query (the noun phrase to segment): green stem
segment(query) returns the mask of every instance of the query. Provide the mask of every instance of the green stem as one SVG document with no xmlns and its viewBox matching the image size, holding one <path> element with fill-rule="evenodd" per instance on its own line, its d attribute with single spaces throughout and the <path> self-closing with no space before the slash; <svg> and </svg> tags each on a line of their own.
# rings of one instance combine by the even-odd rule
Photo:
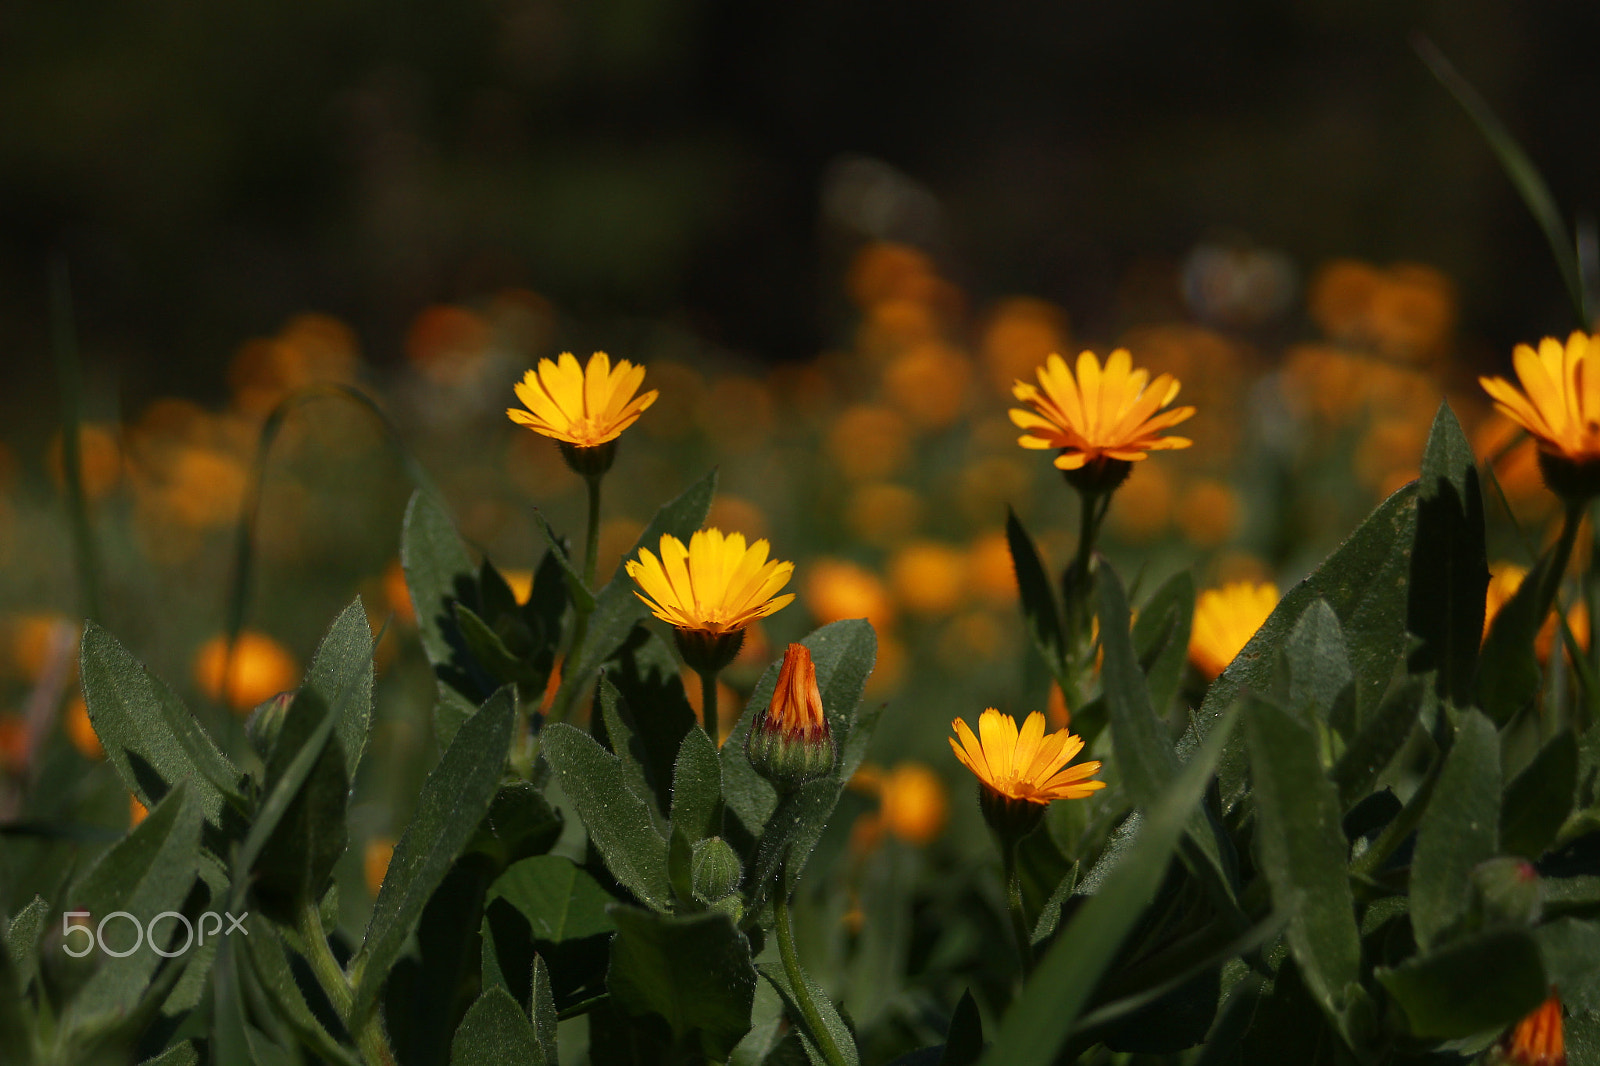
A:
<svg viewBox="0 0 1600 1066">
<path fill-rule="evenodd" d="M 580 604 L 575 606 L 576 615 L 572 639 L 564 661 L 564 677 L 549 717 L 551 721 L 564 721 L 580 686 L 574 671 L 584 649 L 586 642 L 591 611 Z M 583 576 L 585 588 L 593 594 L 595 586 L 599 547 L 602 475 L 585 476 L 588 501 L 586 544 Z"/>
<path fill-rule="evenodd" d="M 699 673 L 701 683 L 703 728 L 715 748 L 720 746 L 716 673 L 707 671 Z"/>
<path fill-rule="evenodd" d="M 81 612 L 88 619 L 101 621 L 99 590 L 99 560 L 91 527 L 82 475 L 81 432 L 83 381 L 72 315 L 70 284 L 65 259 L 58 259 L 53 265 L 51 281 L 52 295 L 52 338 L 61 390 L 62 412 L 62 464 L 79 586 Z"/>
<path fill-rule="evenodd" d="M 829 1066 L 846 1066 L 846 1061 L 824 1023 L 812 997 L 799 962 L 791 925 L 787 899 L 787 860 L 778 866 L 776 891 L 773 897 L 777 936 L 783 967 L 793 995 L 813 1042 Z"/>
<path fill-rule="evenodd" d="M 1022 966 L 1021 978 L 1031 971 L 1034 962 L 1031 944 L 1031 936 L 1023 901 L 1018 859 L 1019 841 L 1011 840 L 1003 843 L 1002 849 L 1007 892 L 1008 908 Z"/>
<path fill-rule="evenodd" d="M 300 904 L 296 924 L 310 967 L 340 1019 L 353 1034 L 367 1066 L 395 1066 L 395 1059 L 383 1031 L 378 1011 L 374 1009 L 359 1024 L 351 1016 L 353 989 L 349 979 L 332 954 L 322 927 L 320 913 L 315 902 L 308 899 Z"/>
<path fill-rule="evenodd" d="M 1111 494 L 1080 491 L 1080 526 L 1077 547 L 1063 583 L 1066 641 L 1063 694 L 1069 707 L 1075 709 L 1088 700 L 1087 683 L 1091 621 L 1094 613 L 1090 595 L 1090 570 L 1099 528 L 1108 509 Z"/>
</svg>

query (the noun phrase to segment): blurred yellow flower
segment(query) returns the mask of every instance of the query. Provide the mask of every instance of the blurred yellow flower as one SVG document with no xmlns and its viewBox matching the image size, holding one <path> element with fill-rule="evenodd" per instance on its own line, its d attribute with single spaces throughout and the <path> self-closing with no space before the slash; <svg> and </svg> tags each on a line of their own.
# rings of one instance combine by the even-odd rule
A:
<svg viewBox="0 0 1600 1066">
<path fill-rule="evenodd" d="M 493 329 L 485 317 L 470 309 L 453 305 L 436 305 L 425 308 L 412 322 L 405 340 L 405 351 L 408 358 L 432 383 L 445 386 L 458 385 L 471 380 L 493 342 Z"/>
<path fill-rule="evenodd" d="M 130 828 L 137 827 L 148 815 L 149 811 L 134 795 L 130 794 L 129 800 Z"/>
<path fill-rule="evenodd" d="M 1276 607 L 1280 596 L 1277 586 L 1272 583 L 1235 582 L 1218 589 L 1209 589 L 1200 593 L 1196 603 L 1189 648 L 1189 659 L 1209 681 L 1220 675 L 1244 647 Z"/>
<path fill-rule="evenodd" d="M 1065 729 L 1070 727 L 1071 714 L 1059 683 L 1052 681 L 1048 695 L 1046 713 L 1049 725 L 1056 729 Z"/>
<path fill-rule="evenodd" d="M 1131 462 L 1145 459 L 1149 451 L 1185 448 L 1193 443 L 1186 438 L 1160 435 L 1162 431 L 1193 416 L 1194 407 L 1169 407 L 1179 391 L 1179 382 L 1166 373 L 1151 381 L 1148 370 L 1133 370 L 1130 355 L 1124 348 L 1111 352 L 1104 367 L 1090 350 L 1079 354 L 1075 376 L 1061 356 L 1053 354 L 1038 371 L 1039 387 L 1018 380 L 1013 389 L 1014 398 L 1030 405 L 1031 410 L 1011 408 L 1012 422 L 1025 431 L 1018 444 L 1029 449 L 1060 449 L 1054 465 L 1069 472 L 1106 459 Z"/>
<path fill-rule="evenodd" d="M 364 879 L 370 895 L 376 897 L 382 885 L 392 858 L 396 843 L 392 838 L 379 836 L 369 840 L 363 850 L 363 865 Z"/>
<path fill-rule="evenodd" d="M 1600 460 L 1600 340 L 1579 332 L 1573 332 L 1564 345 L 1554 338 L 1543 338 L 1537 351 L 1524 343 L 1516 346 L 1513 357 L 1514 367 L 1522 386 L 1520 390 L 1502 377 L 1480 377 L 1479 382 L 1494 401 L 1497 409 L 1532 434 L 1544 455 L 1579 465 Z"/>
<path fill-rule="evenodd" d="M 895 613 L 892 601 L 881 579 L 874 573 L 850 561 L 833 558 L 819 558 L 808 562 L 804 590 L 807 606 L 820 625 L 851 618 L 867 618 L 880 632 L 893 623 Z"/>
<path fill-rule="evenodd" d="M 960 353 L 943 344 L 925 343 L 910 348 L 893 360 L 885 370 L 883 382 L 885 398 L 923 430 L 943 429 L 956 421 L 965 411 L 969 402 L 972 367 L 970 361 Z"/>
<path fill-rule="evenodd" d="M 64 714 L 64 727 L 69 739 L 73 745 L 87 760 L 99 760 L 104 758 L 104 751 L 100 740 L 91 723 L 84 698 L 80 695 L 75 695 L 70 701 Z"/>
<path fill-rule="evenodd" d="M 954 719 L 953 726 L 958 738 L 948 738 L 956 757 L 977 776 L 984 789 L 1006 799 L 1046 805 L 1053 800 L 1083 798 L 1106 786 L 1104 781 L 1088 780 L 1102 768 L 1098 760 L 1071 766 L 1067 765 L 1082 751 L 1084 740 L 1062 728 L 1047 736 L 1045 715 L 1031 711 L 1019 732 L 1015 719 L 991 707 L 981 714 L 978 739 L 963 719 Z"/>
<path fill-rule="evenodd" d="M 534 574 L 531 570 L 515 568 L 501 569 L 501 575 L 510 589 L 514 598 L 518 604 L 525 604 L 531 594 Z"/>
<path fill-rule="evenodd" d="M 251 630 L 243 630 L 238 635 L 230 659 L 227 636 L 220 634 L 209 639 L 198 650 L 192 663 L 195 684 L 209 699 L 225 703 L 237 713 L 244 714 L 266 699 L 295 687 L 299 680 L 299 669 L 294 659 L 282 645 L 267 635 Z"/>
<path fill-rule="evenodd" d="M 618 438 L 658 397 L 655 390 L 635 395 L 645 375 L 645 368 L 620 359 L 614 368 L 607 353 L 597 351 L 583 368 L 570 352 L 560 354 L 558 363 L 544 358 L 513 387 L 517 397 L 528 409 L 507 408 L 508 418 L 541 434 L 580 448 L 595 447 Z"/>
<path fill-rule="evenodd" d="M 1034 298 L 1018 297 L 1005 300 L 994 309 L 981 340 L 981 353 L 994 385 L 1007 396 L 1011 395 L 1013 382 L 1041 364 L 1049 355 L 1067 347 L 1068 325 L 1065 313 L 1056 306 Z"/>
<path fill-rule="evenodd" d="M 382 579 L 382 586 L 385 602 L 401 624 L 412 625 L 417 621 L 405 573 L 400 560 L 396 558 L 386 567 Z"/>
<path fill-rule="evenodd" d="M 91 423 L 82 423 L 79 428 L 80 483 L 85 498 L 92 501 L 102 498 L 114 488 L 121 479 L 123 468 L 122 449 L 115 429 Z M 46 458 L 46 465 L 57 487 L 65 489 L 64 440 L 58 431 L 51 439 Z"/>
<path fill-rule="evenodd" d="M 1109 524 L 1119 536 L 1131 543 L 1146 543 L 1156 539 L 1166 532 L 1173 516 L 1174 502 L 1173 478 L 1162 466 L 1151 464 L 1125 483 L 1118 492 L 1117 506 L 1109 512 Z"/>
<path fill-rule="evenodd" d="M 888 569 L 891 585 L 899 602 L 911 613 L 926 615 L 948 614 L 961 604 L 966 590 L 966 559 L 964 553 L 951 546 L 932 541 L 918 540 L 907 544 L 894 553 L 890 560 Z"/>
<path fill-rule="evenodd" d="M 794 594 L 776 595 L 792 577 L 794 563 L 768 560 L 769 544 L 761 539 L 747 546 L 743 533 L 725 534 L 714 528 L 695 532 L 687 547 L 670 533 L 661 536 L 659 558 L 647 548 L 641 548 L 638 560 L 626 560 L 626 572 L 643 590 L 636 593 L 657 617 L 678 628 L 718 635 L 734 632 L 785 607 L 795 598 Z"/>
<path fill-rule="evenodd" d="M 710 527 L 739 529 L 751 536 L 762 537 L 767 533 L 767 516 L 757 504 L 741 496 L 719 493 L 713 499 L 705 524 Z"/>
<path fill-rule="evenodd" d="M 1512 562 L 1498 562 L 1490 565 L 1490 579 L 1486 589 L 1485 615 L 1482 637 L 1486 640 L 1495 618 L 1520 587 L 1528 572 L 1526 568 Z M 1567 625 L 1579 647 L 1587 651 L 1590 638 L 1590 619 L 1586 604 L 1579 599 L 1567 612 Z M 1546 662 L 1557 637 L 1557 614 L 1554 608 L 1541 627 L 1535 639 L 1535 653 L 1540 662 Z"/>
<path fill-rule="evenodd" d="M 910 454 L 910 430 L 904 418 L 894 410 L 886 407 L 858 405 L 845 410 L 833 424 L 827 435 L 827 451 L 850 480 L 881 480 L 893 474 L 905 464 Z"/>
<path fill-rule="evenodd" d="M 1003 531 L 995 530 L 975 538 L 969 549 L 967 568 L 970 586 L 975 594 L 995 605 L 1007 605 L 1015 601 L 1018 595 L 1014 568 L 1007 539 Z"/>
</svg>

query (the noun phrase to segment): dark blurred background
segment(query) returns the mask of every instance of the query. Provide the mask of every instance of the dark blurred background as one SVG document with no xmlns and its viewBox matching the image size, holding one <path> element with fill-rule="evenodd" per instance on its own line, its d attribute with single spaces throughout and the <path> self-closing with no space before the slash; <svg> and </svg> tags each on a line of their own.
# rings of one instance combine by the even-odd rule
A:
<svg viewBox="0 0 1600 1066">
<path fill-rule="evenodd" d="M 715 0 L 58 0 L 0 5 L 0 349 L 12 432 L 51 422 L 47 266 L 54 254 L 69 262 L 85 358 L 113 374 L 130 409 L 154 394 L 222 395 L 231 353 L 301 310 L 327 312 L 353 325 L 371 364 L 398 362 L 407 325 L 424 306 L 513 287 L 536 290 L 572 319 L 590 323 L 669 322 L 730 350 L 773 361 L 808 356 L 838 340 L 843 269 L 862 238 L 890 238 L 923 247 L 977 302 L 1005 292 L 1038 295 L 1065 307 L 1079 336 L 1106 337 L 1138 319 L 1171 314 L 1184 258 L 1205 241 L 1282 251 L 1302 274 L 1331 256 L 1427 262 L 1457 282 L 1462 330 L 1492 352 L 1575 325 L 1545 244 L 1474 127 L 1413 53 L 1410 35 L 1426 32 L 1483 94 L 1540 165 L 1569 218 L 1593 207 L 1600 144 L 1590 122 L 1600 97 L 1600 5 L 1230 0 L 1212 4 L 814 0 L 800 5 Z"/>
</svg>

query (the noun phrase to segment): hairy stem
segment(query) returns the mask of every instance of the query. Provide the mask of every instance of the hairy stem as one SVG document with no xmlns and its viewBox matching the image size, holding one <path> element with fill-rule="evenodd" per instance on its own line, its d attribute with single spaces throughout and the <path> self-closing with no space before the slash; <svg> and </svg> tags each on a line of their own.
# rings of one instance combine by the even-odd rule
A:
<svg viewBox="0 0 1600 1066">
<path fill-rule="evenodd" d="M 783 967 L 794 997 L 813 1042 L 829 1066 L 845 1066 L 846 1061 L 826 1026 L 812 997 L 799 961 L 792 930 L 787 899 L 787 860 L 779 865 L 776 890 L 773 898 L 777 935 Z"/>
</svg>

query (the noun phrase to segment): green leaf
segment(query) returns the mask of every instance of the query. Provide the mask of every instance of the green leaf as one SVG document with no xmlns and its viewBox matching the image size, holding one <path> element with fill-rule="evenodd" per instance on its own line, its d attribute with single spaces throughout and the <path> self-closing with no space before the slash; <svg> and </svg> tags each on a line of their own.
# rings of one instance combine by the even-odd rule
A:
<svg viewBox="0 0 1600 1066">
<path fill-rule="evenodd" d="M 654 553 L 658 552 L 661 535 L 670 534 L 685 542 L 704 524 L 716 487 L 718 472 L 714 469 L 660 509 L 618 566 L 612 578 L 597 594 L 581 656 L 573 668 L 564 674 L 563 687 L 587 685 L 599 667 L 624 644 L 635 625 L 647 618 L 648 610 L 636 594 L 636 587 L 623 568 L 626 560 L 637 559 L 639 547 L 647 547 Z"/>
<path fill-rule="evenodd" d="M 465 646 L 453 609 L 455 602 L 475 603 L 475 567 L 451 520 L 432 496 L 418 489 L 408 504 L 402 526 L 400 553 L 421 642 L 438 680 L 442 699 L 450 688 L 466 696 L 470 704 L 493 688 L 490 679 L 465 652 Z"/>
<path fill-rule="evenodd" d="M 975 1066 L 982 1054 L 984 1046 L 982 1021 L 975 1001 L 969 988 L 964 992 L 954 1011 L 938 1066 Z"/>
<path fill-rule="evenodd" d="M 629 745 L 654 791 L 653 800 L 659 811 L 670 811 L 672 779 L 679 750 L 686 734 L 698 731 L 695 716 L 684 691 L 679 662 L 668 644 L 642 625 L 636 626 L 605 671 L 606 679 L 614 683 L 621 700 L 619 711 L 632 735 Z"/>
<path fill-rule="evenodd" d="M 351 973 L 356 976 L 351 1018 L 363 1020 L 421 915 L 423 908 L 488 810 L 504 768 L 515 715 L 515 701 L 510 689 L 502 689 L 459 729 L 443 757 L 424 781 L 413 818 L 396 846 L 362 944 L 351 963 Z"/>
<path fill-rule="evenodd" d="M 655 1015 L 667 1020 L 678 1048 L 693 1048 L 713 1060 L 724 1061 L 749 1028 L 756 978 L 748 942 L 725 914 L 714 911 L 688 916 L 670 916 L 616 904 L 610 910 L 618 931 L 612 942 L 607 987 L 615 1004 L 627 1015 Z"/>
<path fill-rule="evenodd" d="M 855 1035 L 831 999 L 808 971 L 801 969 L 802 978 L 824 1026 L 847 1066 L 859 1066 L 859 1053 Z M 762 966 L 759 971 L 778 993 L 802 1042 L 806 1058 L 814 1066 L 830 1066 L 807 1030 L 803 1020 L 804 1016 L 785 972 L 780 967 Z"/>
<path fill-rule="evenodd" d="M 440 753 L 447 750 L 461 724 L 476 713 L 477 708 L 468 697 L 449 685 L 439 684 L 437 692 L 437 699 L 432 716 L 435 742 Z"/>
<path fill-rule="evenodd" d="M 578 610 L 592 610 L 595 605 L 595 596 L 585 586 L 582 575 L 570 560 L 565 542 L 554 531 L 539 509 L 535 508 L 533 512 L 535 519 L 549 546 L 546 559 L 553 560 L 565 580 L 570 598 Z"/>
<path fill-rule="evenodd" d="M 1306 579 L 1288 591 L 1272 614 L 1223 673 L 1210 686 L 1197 716 L 1202 736 L 1209 732 L 1209 724 L 1237 701 L 1243 691 L 1269 692 L 1278 651 L 1305 609 L 1317 599 L 1326 600 L 1339 621 L 1348 642 L 1351 666 L 1356 678 L 1357 709 L 1373 707 L 1387 687 L 1406 638 L 1407 579 L 1416 523 L 1416 486 L 1408 485 L 1395 492 L 1368 516 L 1353 534 Z M 1225 756 L 1219 774 L 1224 810 L 1229 810 L 1244 794 L 1246 753 L 1238 742 Z"/>
<path fill-rule="evenodd" d="M 1360 979 L 1360 942 L 1346 866 L 1347 845 L 1340 826 L 1340 810 L 1334 787 L 1322 770 L 1315 727 L 1265 700 L 1251 700 L 1246 720 L 1258 823 L 1257 842 L 1261 867 L 1271 887 L 1275 907 L 1288 915 L 1288 942 L 1310 993 L 1333 1023 L 1342 1028 L 1346 986 Z"/>
<path fill-rule="evenodd" d="M 139 1066 L 198 1066 L 199 1057 L 191 1041 L 186 1040 L 181 1043 L 169 1048 L 157 1056 L 144 1060 Z"/>
<path fill-rule="evenodd" d="M 1468 878 L 1473 867 L 1497 854 L 1501 788 L 1499 741 L 1493 725 L 1476 710 L 1468 710 L 1460 718 L 1454 745 L 1445 760 L 1438 783 L 1419 824 L 1410 882 L 1412 922 L 1419 946 L 1432 947 L 1447 928 L 1466 912 L 1468 896 Z"/>
<path fill-rule="evenodd" d="M 695 729 L 686 734 L 680 747 L 672 783 L 671 826 L 675 832 L 682 831 L 690 843 L 721 834 L 721 765 L 715 746 L 703 731 Z"/>
<path fill-rule="evenodd" d="M 1283 647 L 1284 663 L 1288 673 L 1287 708 L 1307 722 L 1350 723 L 1354 713 L 1354 676 L 1350 666 L 1346 641 L 1337 617 L 1325 600 L 1317 599 L 1309 605 L 1296 623 Z"/>
<path fill-rule="evenodd" d="M 548 1063 L 554 1064 L 559 1062 L 557 1041 L 558 1018 L 550 975 L 542 957 L 535 953 L 533 964 L 531 995 L 531 1015 L 534 1023 L 536 1035 Z"/>
<path fill-rule="evenodd" d="M 258 982 L 274 1004 L 277 1016 L 288 1024 L 300 1041 L 322 1058 L 344 1066 L 359 1066 L 359 1059 L 330 1035 L 308 1006 L 291 969 L 282 941 L 268 922 L 254 922 L 246 939 L 246 948 Z"/>
<path fill-rule="evenodd" d="M 1542 748 L 1532 761 L 1506 788 L 1500 813 L 1499 852 L 1536 860 L 1555 843 L 1558 833 L 1573 807 L 1579 760 L 1578 744 L 1573 733 L 1568 729 Z"/>
<path fill-rule="evenodd" d="M 124 957 L 96 951 L 94 973 L 66 1006 L 62 1023 L 66 1032 L 93 1032 L 132 1018 L 160 964 L 180 971 L 187 961 L 183 955 L 166 961 L 146 940 L 147 925 L 159 914 L 182 911 L 195 881 L 200 854 L 201 811 L 181 782 L 120 842 L 102 854 L 69 894 L 71 911 L 88 911 L 98 936 L 118 952 L 140 945 Z M 172 937 L 182 944 L 183 923 L 174 918 L 155 925 L 165 951 Z M 107 919 L 116 912 L 124 912 L 134 919 Z M 132 932 L 136 922 L 141 932 Z"/>
<path fill-rule="evenodd" d="M 1512 184 L 1544 234 L 1580 324 L 1588 324 L 1593 317 L 1586 305 L 1578 257 L 1553 196 L 1536 166 L 1477 91 L 1426 37 L 1416 37 L 1413 43 L 1423 61 L 1468 114 L 1494 153 Z"/>
<path fill-rule="evenodd" d="M 1548 993 L 1548 983 L 1536 940 L 1527 929 L 1507 927 L 1455 941 L 1441 950 L 1418 955 L 1394 968 L 1377 970 L 1375 974 L 1402 1009 L 1413 1035 L 1439 1039 L 1462 1038 L 1512 1025 L 1544 1001 Z"/>
<path fill-rule="evenodd" d="M 305 691 L 296 696 L 285 717 L 285 723 L 268 764 L 268 791 L 235 858 L 233 905 L 242 911 L 245 893 L 258 873 L 267 879 L 255 886 L 264 905 L 284 919 L 299 899 L 322 897 L 311 885 L 313 869 L 331 865 L 343 848 L 345 787 L 342 756 L 332 744 L 337 718 L 315 692 Z M 338 809 L 332 825 L 314 821 L 330 803 Z M 257 866 L 264 857 L 285 866 L 262 871 Z M 315 845 L 316 853 L 301 855 L 296 849 Z"/>
<path fill-rule="evenodd" d="M 1595 965 L 1600 956 L 1600 924 L 1568 917 L 1552 921 L 1534 930 L 1548 981 L 1559 990 L 1563 1004 L 1575 1015 L 1600 1010 L 1600 966 Z"/>
<path fill-rule="evenodd" d="M 502 783 L 496 792 L 487 816 L 473 839 L 471 846 L 491 856 L 496 866 L 502 868 L 527 857 L 543 854 L 556 844 L 563 830 L 563 818 L 549 803 L 541 791 L 528 781 L 518 780 Z"/>
<path fill-rule="evenodd" d="M 1172 704 L 1181 683 L 1188 652 L 1196 594 L 1192 572 L 1185 568 L 1162 584 L 1140 610 L 1132 626 L 1132 641 L 1149 688 L 1151 705 L 1158 716 L 1164 714 Z"/>
<path fill-rule="evenodd" d="M 476 613 L 462 602 L 456 601 L 452 606 L 459 633 L 468 650 L 480 666 L 502 684 L 517 684 L 520 690 L 529 694 L 542 688 L 547 678 L 529 662 L 512 652 L 493 629 Z"/>
<path fill-rule="evenodd" d="M 503 872 L 490 888 L 489 899 L 503 898 L 528 919 L 533 939 L 553 943 L 609 933 L 616 927 L 606 913 L 607 906 L 616 902 L 592 877 L 569 860 L 558 856 L 546 855 L 522 860 Z"/>
<path fill-rule="evenodd" d="M 649 758 L 643 742 L 637 735 L 633 727 L 636 717 L 621 699 L 619 691 L 603 670 L 597 683 L 596 699 L 604 732 L 602 739 L 617 759 L 628 787 L 645 806 L 658 833 L 666 833 L 667 825 L 663 812 L 667 806 L 656 807 L 657 786 L 646 764 Z"/>
<path fill-rule="evenodd" d="M 1412 653 L 1407 667 L 1413 675 L 1435 671 L 1440 697 L 1458 708 L 1470 705 L 1483 626 L 1488 575 L 1482 498 L 1473 450 L 1447 403 L 1440 403 L 1425 450 L 1417 494 L 1416 533 L 1410 568 L 1407 629 L 1422 641 Z"/>
<path fill-rule="evenodd" d="M 484 1066 L 488 1064 L 528 1064 L 532 1066 L 549 1066 L 532 1023 L 509 993 L 503 987 L 491 986 L 483 992 L 467 1011 L 455 1033 L 451 1044 L 450 1061 L 453 1066 Z"/>
<path fill-rule="evenodd" d="M 1014 512 L 1008 506 L 1006 530 L 1008 544 L 1018 585 L 1023 613 L 1033 643 L 1054 675 L 1059 673 L 1064 653 L 1064 639 L 1053 584 L 1046 572 L 1035 544 Z"/>
<path fill-rule="evenodd" d="M 667 871 L 667 841 L 658 833 L 649 807 L 629 788 L 621 762 L 587 735 L 563 722 L 547 726 L 541 733 L 543 750 L 568 798 L 572 802 L 612 875 L 638 897 L 654 909 L 665 909 L 672 897 Z"/>
<path fill-rule="evenodd" d="M 5 932 L 4 946 L 13 966 L 18 985 L 18 993 L 25 991 L 35 975 L 38 962 L 38 941 L 50 908 L 43 898 L 36 895 L 31 902 L 10 919 Z"/>
<path fill-rule="evenodd" d="M 336 619 L 316 651 L 305 679 L 305 690 L 317 693 L 336 717 L 335 731 L 343 761 L 345 780 L 352 783 L 368 741 L 372 707 L 373 667 L 373 639 L 363 604 L 359 596 Z"/>
<path fill-rule="evenodd" d="M 1156 894 L 1174 851 L 1232 732 L 1236 712 L 1229 710 L 1214 721 L 1205 742 L 1184 767 L 1172 785 L 1148 811 L 1131 846 L 1107 875 L 1099 890 L 1085 901 L 1041 960 L 1002 1019 L 997 1038 L 981 1061 L 986 1066 L 1047 1066 L 1072 1030 L 1105 970 L 1114 959 L 1124 939 Z"/>
<path fill-rule="evenodd" d="M 1103 697 L 1111 727 L 1115 764 L 1134 804 L 1147 809 L 1164 794 L 1179 774 L 1180 763 L 1164 722 L 1153 710 L 1145 678 L 1135 659 L 1129 628 L 1129 611 L 1120 580 L 1111 566 L 1102 564 L 1097 575 L 1101 638 L 1104 656 L 1102 667 Z M 1211 822 L 1203 809 L 1198 809 L 1192 815 L 1188 835 L 1210 871 L 1211 888 L 1224 898 L 1232 897 L 1232 882 Z"/>
<path fill-rule="evenodd" d="M 1365 796 L 1404 744 L 1426 704 L 1437 699 L 1431 676 L 1410 676 L 1392 686 L 1335 763 L 1330 775 L 1338 788 L 1341 809 L 1348 809 Z"/>
<path fill-rule="evenodd" d="M 129 791 L 152 810 L 178 781 L 186 783 L 209 821 L 221 827 L 224 805 L 245 806 L 235 787 L 240 776 L 169 687 L 149 672 L 106 631 L 91 621 L 85 624 L 80 651 L 81 681 L 91 722 L 102 743 L 106 756 Z"/>
</svg>

